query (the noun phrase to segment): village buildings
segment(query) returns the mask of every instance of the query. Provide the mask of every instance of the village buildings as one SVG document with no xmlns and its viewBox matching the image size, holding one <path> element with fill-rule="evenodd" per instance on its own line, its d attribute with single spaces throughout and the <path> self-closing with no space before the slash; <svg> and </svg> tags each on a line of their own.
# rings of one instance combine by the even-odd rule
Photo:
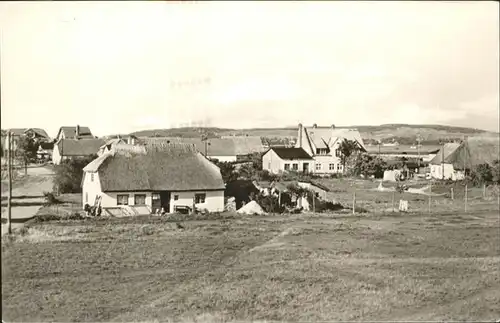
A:
<svg viewBox="0 0 500 323">
<path fill-rule="evenodd" d="M 12 151 L 16 151 L 18 148 L 18 144 L 19 140 L 23 135 L 31 139 L 36 143 L 49 142 L 51 140 L 47 133 L 44 129 L 38 128 L 13 128 L 11 129 L 2 130 L 1 140 L 1 144 L 4 155 L 6 155 L 8 149 L 8 145 L 7 138 L 8 138 L 7 133 L 10 132 L 12 137 L 11 146 Z"/>
<path fill-rule="evenodd" d="M 64 126 L 60 128 L 57 135 L 55 139 L 57 141 L 56 142 L 62 139 L 95 139 L 95 138 L 91 132 L 89 127 L 76 125 L 78 126 Z"/>
<path fill-rule="evenodd" d="M 98 203 L 106 213 L 116 214 L 116 210 L 130 214 L 137 214 L 137 207 L 145 208 L 151 213 L 172 213 L 180 210 L 192 209 L 193 205 L 198 209 L 204 209 L 210 212 L 221 212 L 224 208 L 224 192 L 225 186 L 219 168 L 196 150 L 195 145 L 177 144 L 152 144 L 141 145 L 123 147 L 104 153 L 85 167 L 82 183 L 83 199 L 83 204 L 94 205 Z"/>
<path fill-rule="evenodd" d="M 268 150 L 262 157 L 262 168 L 274 174 L 278 174 L 285 171 L 306 172 L 313 172 L 314 166 L 314 160 L 303 148 L 295 148 L 273 147 Z"/>
<path fill-rule="evenodd" d="M 88 157 L 97 154 L 99 150 L 105 143 L 102 139 L 92 138 L 94 139 L 61 139 L 54 145 L 52 153 L 52 162 L 56 165 L 60 164 L 63 160 Z"/>
</svg>

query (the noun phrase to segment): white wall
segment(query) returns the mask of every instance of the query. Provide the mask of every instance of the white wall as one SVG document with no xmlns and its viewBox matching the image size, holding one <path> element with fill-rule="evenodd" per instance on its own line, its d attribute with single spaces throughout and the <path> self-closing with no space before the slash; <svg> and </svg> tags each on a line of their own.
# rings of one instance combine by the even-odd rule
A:
<svg viewBox="0 0 500 323">
<path fill-rule="evenodd" d="M 313 172 L 317 174 L 325 174 L 342 173 L 343 171 L 343 166 L 339 157 L 331 156 L 314 156 L 314 161 L 315 163 Z M 330 164 L 334 164 L 334 169 L 330 170 L 329 166 Z M 318 164 L 321 164 L 321 169 L 318 170 L 317 167 Z"/>
<path fill-rule="evenodd" d="M 216 159 L 220 161 L 221 162 L 236 162 L 237 160 L 237 156 L 209 156 L 210 159 Z"/>
<path fill-rule="evenodd" d="M 196 207 L 202 209 L 206 209 L 210 212 L 220 212 L 224 211 L 224 190 L 218 191 L 200 191 L 178 192 L 171 192 L 170 209 L 170 213 L 174 213 L 174 206 L 179 205 L 192 207 L 193 201 L 195 194 L 202 193 L 206 193 L 205 203 L 196 204 Z M 178 200 L 174 200 L 176 194 L 178 196 Z"/>
<path fill-rule="evenodd" d="M 54 148 L 52 154 L 52 160 L 53 164 L 57 165 L 60 164 L 62 159 L 60 154 L 59 149 L 57 145 L 54 145 Z"/>
<path fill-rule="evenodd" d="M 302 172 L 304 163 L 309 163 L 308 170 L 309 172 L 313 172 L 314 160 L 284 160 L 279 157 L 273 150 L 269 150 L 262 158 L 262 166 L 264 170 L 267 170 L 273 174 L 277 174 L 285 171 L 285 163 L 290 165 L 289 171 L 293 171 L 293 164 L 297 164 L 298 169 L 295 171 Z"/>
<path fill-rule="evenodd" d="M 444 179 L 449 179 L 456 180 L 457 178 L 457 173 L 454 169 L 453 165 L 451 164 L 436 165 L 432 164 L 433 165 L 430 165 L 431 172 L 431 176 L 436 179 L 443 179 L 443 167 L 444 169 Z"/>
</svg>

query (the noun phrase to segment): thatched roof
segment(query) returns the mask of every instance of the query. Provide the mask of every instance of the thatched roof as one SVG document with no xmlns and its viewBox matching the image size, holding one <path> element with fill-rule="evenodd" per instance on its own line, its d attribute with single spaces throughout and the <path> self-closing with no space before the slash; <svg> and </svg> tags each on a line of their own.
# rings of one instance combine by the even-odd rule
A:
<svg viewBox="0 0 500 323">
<path fill-rule="evenodd" d="M 85 167 L 84 172 L 98 172 L 103 191 L 184 191 L 207 190 L 223 190 L 225 186 L 221 176 L 220 169 L 195 150 L 194 146 L 174 144 L 167 145 L 133 146 L 123 150 L 119 149 L 103 154 Z"/>
<path fill-rule="evenodd" d="M 449 163 L 447 162 L 450 156 L 460 145 L 459 143 L 445 143 L 439 150 L 436 155 L 430 162 L 430 164 L 439 165 L 442 163 L 443 157 L 444 155 L 444 163 Z"/>
<path fill-rule="evenodd" d="M 458 145 L 457 144 L 448 146 L 448 151 L 447 149 L 447 145 L 445 145 L 445 156 L 444 163 L 453 165 L 455 169 L 464 169 L 464 164 L 466 168 L 471 168 L 480 164 L 487 163 L 491 164 L 495 160 L 500 160 L 500 138 L 471 137 L 462 143 Z M 441 164 L 441 150 L 431 162 L 431 164 Z"/>
<path fill-rule="evenodd" d="M 66 156 L 88 156 L 93 154 L 97 154 L 100 148 L 104 143 L 104 141 L 100 139 L 82 139 L 78 140 L 74 139 L 61 139 L 56 144 L 61 155 Z"/>
<path fill-rule="evenodd" d="M 236 137 L 214 138 L 209 138 L 206 142 L 199 138 L 162 137 L 153 137 L 149 138 L 141 138 L 146 144 L 161 143 L 165 144 L 172 143 L 177 143 L 190 144 L 195 146 L 197 151 L 198 151 L 205 155 L 205 146 L 207 151 L 207 156 L 230 156 L 247 155 L 256 152 L 263 152 L 265 149 L 260 138 L 261 137 Z"/>
</svg>

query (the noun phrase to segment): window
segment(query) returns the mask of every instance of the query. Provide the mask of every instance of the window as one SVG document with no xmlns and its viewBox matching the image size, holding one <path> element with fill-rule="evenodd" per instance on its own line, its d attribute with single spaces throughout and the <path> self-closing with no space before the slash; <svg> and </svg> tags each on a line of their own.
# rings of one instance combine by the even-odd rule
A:
<svg viewBox="0 0 500 323">
<path fill-rule="evenodd" d="M 336 157 L 340 157 L 340 152 L 337 148 L 335 151 L 335 155 Z"/>
<path fill-rule="evenodd" d="M 342 169 L 342 165 L 341 164 L 337 164 L 337 171 L 341 171 Z"/>
<path fill-rule="evenodd" d="M 128 205 L 129 194 L 128 196 L 128 194 L 124 194 L 122 195 L 117 195 L 117 205 Z"/>
<path fill-rule="evenodd" d="M 288 171 L 289 169 L 290 171 L 290 164 L 289 163 L 285 163 L 284 166 L 284 170 Z"/>
<path fill-rule="evenodd" d="M 152 196 L 152 200 L 160 200 L 160 194 L 158 193 L 153 193 Z"/>
<path fill-rule="evenodd" d="M 88 203 L 88 192 L 86 192 L 85 195 L 85 203 Z"/>
<path fill-rule="evenodd" d="M 144 194 L 136 194 L 134 197 L 134 205 L 146 205 L 146 195 Z"/>
<path fill-rule="evenodd" d="M 91 173 L 91 182 L 94 182 L 94 173 Z"/>
<path fill-rule="evenodd" d="M 197 204 L 201 203 L 205 203 L 206 195 L 205 193 L 198 193 L 200 194 L 195 194 L 195 203 Z"/>
<path fill-rule="evenodd" d="M 174 195 L 174 201 L 177 201 L 179 199 L 179 195 Z"/>
<path fill-rule="evenodd" d="M 329 165 L 329 170 L 335 170 L 335 164 L 331 163 Z"/>
<path fill-rule="evenodd" d="M 296 163 L 294 163 L 292 167 L 293 169 L 294 170 L 298 170 L 298 164 Z"/>
<path fill-rule="evenodd" d="M 316 167 L 315 165 L 316 170 L 321 170 L 321 163 L 316 163 Z"/>
</svg>

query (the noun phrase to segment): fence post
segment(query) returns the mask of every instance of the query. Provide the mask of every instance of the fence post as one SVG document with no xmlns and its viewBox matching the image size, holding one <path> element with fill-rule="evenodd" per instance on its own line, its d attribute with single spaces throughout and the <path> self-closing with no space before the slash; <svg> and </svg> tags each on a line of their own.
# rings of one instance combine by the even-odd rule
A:
<svg viewBox="0 0 500 323">
<path fill-rule="evenodd" d="M 354 188 L 353 195 L 353 215 L 355 214 L 355 210 L 356 198 L 356 191 Z"/>
<path fill-rule="evenodd" d="M 486 184 L 483 184 L 483 199 L 486 199 Z"/>
<path fill-rule="evenodd" d="M 432 198 L 432 182 L 430 182 L 430 187 L 429 185 L 430 190 L 429 195 L 428 213 L 431 214 L 431 210 Z"/>
<path fill-rule="evenodd" d="M 393 190 L 392 199 L 392 211 L 394 214 L 395 210 L 394 204 L 395 200 L 395 193 Z"/>
<path fill-rule="evenodd" d="M 464 208 L 465 212 L 467 212 L 467 208 L 468 192 L 468 187 L 466 183 L 465 187 L 464 202 Z"/>
<path fill-rule="evenodd" d="M 451 190 L 451 199 L 454 200 L 454 188 L 453 187 L 449 190 Z"/>
</svg>

